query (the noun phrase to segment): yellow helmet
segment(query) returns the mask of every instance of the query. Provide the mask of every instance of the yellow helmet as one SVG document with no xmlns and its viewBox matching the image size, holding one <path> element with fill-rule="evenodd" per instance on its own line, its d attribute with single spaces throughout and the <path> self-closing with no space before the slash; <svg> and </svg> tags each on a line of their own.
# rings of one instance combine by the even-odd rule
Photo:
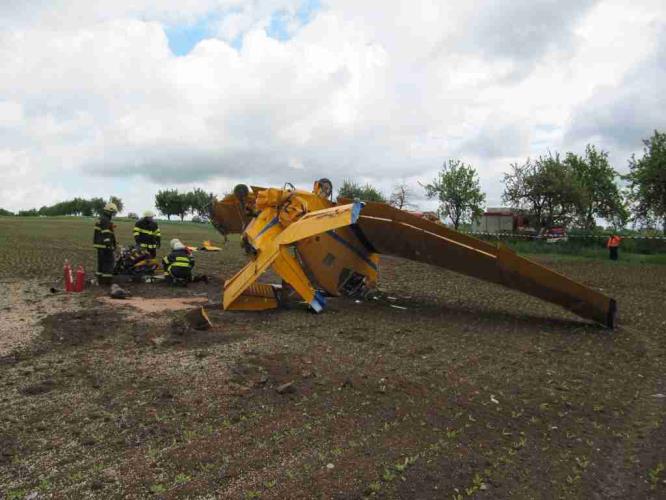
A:
<svg viewBox="0 0 666 500">
<path fill-rule="evenodd" d="M 112 202 L 108 202 L 104 207 L 104 211 L 115 213 L 119 212 L 118 211 L 116 204 Z"/>
</svg>

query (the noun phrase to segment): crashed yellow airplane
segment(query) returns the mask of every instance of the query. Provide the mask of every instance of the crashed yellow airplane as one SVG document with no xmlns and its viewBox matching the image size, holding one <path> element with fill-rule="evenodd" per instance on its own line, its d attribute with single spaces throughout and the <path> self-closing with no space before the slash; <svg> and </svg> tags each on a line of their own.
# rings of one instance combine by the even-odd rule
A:
<svg viewBox="0 0 666 500">
<path fill-rule="evenodd" d="M 339 200 L 336 204 L 332 199 L 332 184 L 326 178 L 315 182 L 313 192 L 298 190 L 289 184 L 282 189 L 236 186 L 234 193 L 214 203 L 211 209 L 211 221 L 222 234 L 242 233 L 241 242 L 251 260 L 234 276 L 225 282 L 223 304 L 224 310 L 262 310 L 279 307 L 282 287 L 256 282 L 270 268 L 317 313 L 325 308 L 325 295 L 361 295 L 376 286 L 380 254 L 391 255 L 438 266 L 486 281 L 502 285 L 559 305 L 580 316 L 614 328 L 616 309 L 615 300 L 549 269 L 517 255 L 504 245 L 495 245 L 449 229 L 444 226 L 382 203 Z"/>
</svg>

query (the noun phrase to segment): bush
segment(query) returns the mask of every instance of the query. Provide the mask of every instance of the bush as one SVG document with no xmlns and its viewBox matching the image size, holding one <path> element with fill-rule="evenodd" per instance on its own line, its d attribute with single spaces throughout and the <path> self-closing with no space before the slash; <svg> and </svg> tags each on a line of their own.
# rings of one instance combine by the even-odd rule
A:
<svg viewBox="0 0 666 500">
<path fill-rule="evenodd" d="M 519 238 L 511 234 L 499 236 L 484 236 L 480 238 L 492 242 L 501 242 L 507 245 L 518 253 L 531 253 L 581 255 L 590 255 L 606 252 L 606 242 L 609 234 L 572 237 L 570 233 L 568 240 L 549 243 L 543 240 L 537 240 L 525 238 Z M 623 252 L 648 255 L 666 253 L 666 240 L 662 239 L 638 238 L 623 238 L 620 249 Z"/>
</svg>

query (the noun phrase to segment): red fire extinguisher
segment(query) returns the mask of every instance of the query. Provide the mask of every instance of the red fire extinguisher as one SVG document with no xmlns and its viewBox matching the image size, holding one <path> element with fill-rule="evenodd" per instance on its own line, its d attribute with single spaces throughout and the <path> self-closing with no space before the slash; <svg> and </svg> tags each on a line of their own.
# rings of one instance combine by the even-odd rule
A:
<svg viewBox="0 0 666 500">
<path fill-rule="evenodd" d="M 84 290 L 85 286 L 85 271 L 82 265 L 79 265 L 76 272 L 76 278 L 74 287 L 74 291 L 77 292 L 81 292 Z"/>
<path fill-rule="evenodd" d="M 72 292 L 74 287 L 73 286 L 73 281 L 72 270 L 68 260 L 66 258 L 63 269 L 64 275 L 64 284 L 66 292 Z"/>
</svg>

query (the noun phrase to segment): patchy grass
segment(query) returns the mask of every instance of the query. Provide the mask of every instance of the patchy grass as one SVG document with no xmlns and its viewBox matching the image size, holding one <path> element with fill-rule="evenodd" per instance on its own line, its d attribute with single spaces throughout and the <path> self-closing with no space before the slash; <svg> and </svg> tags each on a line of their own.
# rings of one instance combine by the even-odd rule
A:
<svg viewBox="0 0 666 500">
<path fill-rule="evenodd" d="M 60 277 L 64 259 L 68 258 L 73 264 L 83 264 L 86 269 L 93 270 L 95 265 L 95 256 L 92 245 L 94 218 L 78 217 L 0 217 L 0 278 L 20 277 L 24 278 L 33 277 L 43 278 Z M 164 221 L 160 223 L 163 245 L 159 255 L 167 253 L 170 239 L 179 237 L 184 243 L 195 246 L 200 246 L 203 240 L 211 240 L 221 245 L 223 239 L 218 232 L 208 224 L 185 223 Z M 132 231 L 134 221 L 126 219 L 115 220 L 118 243 L 124 245 L 133 244 Z M 207 270 L 212 271 L 213 267 Z"/>
<path fill-rule="evenodd" d="M 59 498 L 103 497 L 340 498 L 531 498 L 535 497 L 662 498 L 665 492 L 663 465 L 666 461 L 666 407 L 659 395 L 666 393 L 666 317 L 663 310 L 666 267 L 545 257 L 556 270 L 615 296 L 620 306 L 620 327 L 612 333 L 541 301 L 434 268 L 391 258 L 382 259 L 381 288 L 396 301 L 330 299 L 327 312 L 314 316 L 300 307 L 261 313 L 209 312 L 216 327 L 206 333 L 185 333 L 174 328 L 177 312 L 140 317 L 95 302 L 96 289 L 79 297 L 82 309 L 45 317 L 35 343 L 0 360 L 0 497 L 22 498 L 34 492 Z M 200 255 L 201 264 L 228 277 L 244 259 L 235 241 L 218 254 Z M 135 295 L 207 294 L 216 300 L 222 279 L 213 282 L 175 291 L 158 285 L 130 285 Z M 79 229 L 63 226 L 63 249 L 85 255 L 90 221 L 67 221 Z M 49 274 L 62 263 L 40 246 L 32 276 Z M 5 279 L 16 280 L 24 276 L 3 265 Z M 206 229 L 195 225 L 193 237 L 199 240 Z M 293 383 L 293 391 L 276 392 L 285 383 Z M 28 230 L 14 226 L 12 238 Z M 39 295 L 23 297 L 39 306 Z"/>
<path fill-rule="evenodd" d="M 603 261 L 608 261 L 608 265 L 666 265 L 666 253 L 658 254 L 639 254 L 635 253 L 621 252 L 618 261 L 615 262 L 609 261 L 607 252 L 597 250 L 585 251 L 578 254 L 559 253 L 555 252 L 550 253 L 544 252 L 530 253 L 529 248 L 524 251 L 521 251 L 521 255 L 531 259 L 547 261 L 556 261 L 560 260 L 567 261 L 581 261 L 583 262 L 592 260 Z"/>
</svg>

